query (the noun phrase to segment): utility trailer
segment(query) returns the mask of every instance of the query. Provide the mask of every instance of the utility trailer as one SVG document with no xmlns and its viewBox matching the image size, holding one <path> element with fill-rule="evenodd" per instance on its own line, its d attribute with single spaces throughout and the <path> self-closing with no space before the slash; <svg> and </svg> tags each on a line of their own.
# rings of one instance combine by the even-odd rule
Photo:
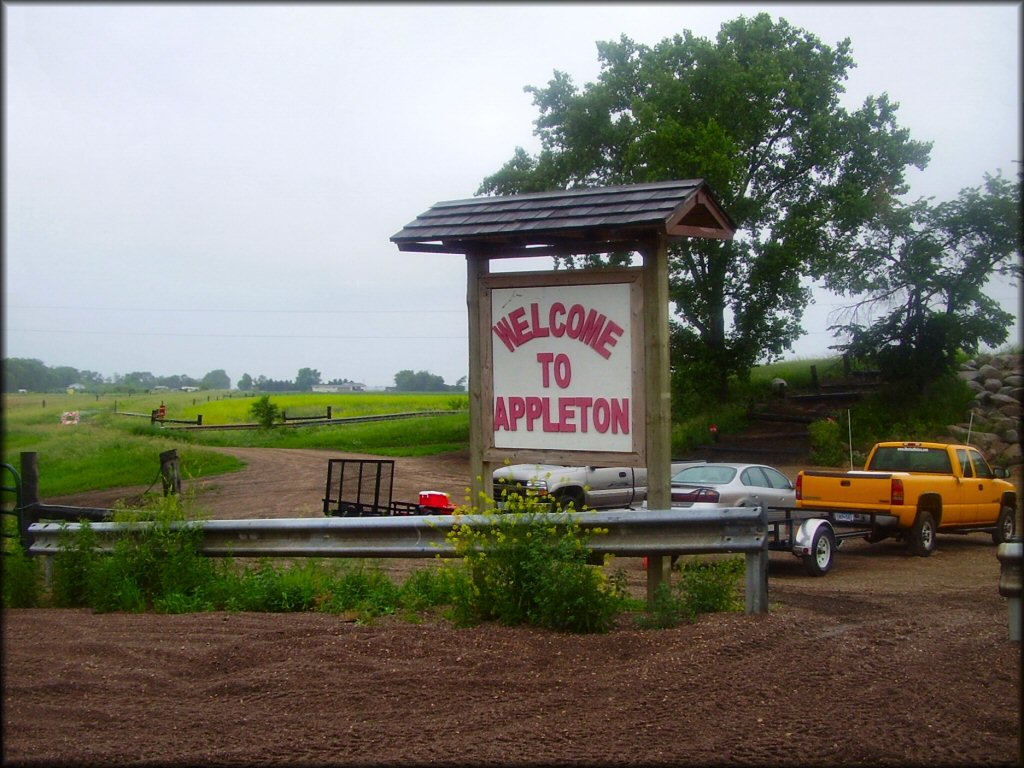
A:
<svg viewBox="0 0 1024 768">
<path fill-rule="evenodd" d="M 865 538 L 870 541 L 879 541 L 897 528 L 898 519 L 895 515 L 871 512 L 855 512 L 828 510 L 774 508 L 768 507 L 766 511 L 768 527 L 768 549 L 775 551 L 788 551 L 801 560 L 807 573 L 813 576 L 823 576 L 833 567 L 835 551 L 849 538 Z"/>
<path fill-rule="evenodd" d="M 401 516 L 451 514 L 454 508 L 447 493 L 435 491 L 420 491 L 418 503 L 393 500 L 394 461 L 373 459 L 329 459 L 326 488 L 323 500 L 324 516 L 354 517 Z"/>
</svg>

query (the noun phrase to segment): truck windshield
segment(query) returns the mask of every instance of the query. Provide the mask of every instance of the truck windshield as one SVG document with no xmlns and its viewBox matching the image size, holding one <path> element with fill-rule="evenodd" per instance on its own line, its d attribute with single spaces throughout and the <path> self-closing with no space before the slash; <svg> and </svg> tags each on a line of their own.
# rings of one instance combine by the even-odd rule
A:
<svg viewBox="0 0 1024 768">
<path fill-rule="evenodd" d="M 875 471 L 894 471 L 945 474 L 951 473 L 952 469 L 948 454 L 944 449 L 933 448 L 895 446 L 877 448 L 867 469 Z"/>
</svg>

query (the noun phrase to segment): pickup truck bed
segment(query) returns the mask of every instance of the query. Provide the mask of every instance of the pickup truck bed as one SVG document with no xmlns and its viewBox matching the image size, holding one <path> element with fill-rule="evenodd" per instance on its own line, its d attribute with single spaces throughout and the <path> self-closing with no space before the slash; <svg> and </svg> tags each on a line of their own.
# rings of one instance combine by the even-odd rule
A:
<svg viewBox="0 0 1024 768">
<path fill-rule="evenodd" d="M 1015 529 L 1016 488 L 1005 480 L 1006 472 L 993 470 L 977 449 L 968 445 L 916 442 L 887 442 L 877 444 L 870 453 L 864 469 L 847 472 L 804 470 L 797 477 L 797 509 L 852 519 L 856 515 L 868 515 L 872 520 L 868 540 L 879 540 L 894 534 L 905 540 L 914 554 L 928 556 L 936 547 L 936 532 L 970 533 L 976 531 L 990 532 L 995 542 L 1000 543 L 1012 537 Z M 881 523 L 890 518 L 896 521 L 893 525 Z"/>
</svg>

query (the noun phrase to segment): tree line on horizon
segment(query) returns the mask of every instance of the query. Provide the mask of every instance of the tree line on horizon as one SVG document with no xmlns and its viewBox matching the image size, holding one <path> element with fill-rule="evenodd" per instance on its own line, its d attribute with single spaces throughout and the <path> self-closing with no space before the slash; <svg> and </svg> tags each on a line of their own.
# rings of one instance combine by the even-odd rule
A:
<svg viewBox="0 0 1024 768">
<path fill-rule="evenodd" d="M 73 387 L 97 394 L 109 392 L 148 392 L 162 386 L 170 389 L 231 390 L 231 379 L 223 369 L 216 369 L 197 379 L 184 374 L 160 376 L 147 371 L 139 371 L 109 376 L 90 370 L 81 370 L 68 366 L 49 367 L 39 359 L 21 358 L 3 358 L 3 392 L 13 393 L 23 390 L 31 392 L 61 392 Z M 308 392 L 317 384 L 357 385 L 347 378 L 338 378 L 323 382 L 320 371 L 307 367 L 302 367 L 294 380 L 274 380 L 261 375 L 254 377 L 247 373 L 243 374 L 236 387 L 239 391 L 258 392 Z M 453 385 L 446 384 L 443 377 L 423 371 L 402 370 L 395 374 L 395 391 L 423 392 L 465 391 L 465 376 Z"/>
</svg>

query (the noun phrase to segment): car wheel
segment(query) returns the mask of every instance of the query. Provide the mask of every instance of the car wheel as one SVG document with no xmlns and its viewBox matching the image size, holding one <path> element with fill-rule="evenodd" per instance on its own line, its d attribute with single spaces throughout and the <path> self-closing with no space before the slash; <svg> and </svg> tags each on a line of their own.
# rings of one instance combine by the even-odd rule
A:
<svg viewBox="0 0 1024 768">
<path fill-rule="evenodd" d="M 992 537 L 995 544 L 1001 544 L 1010 540 L 1014 537 L 1016 524 L 1014 509 L 1010 506 L 1006 505 L 1001 508 Z"/>
<path fill-rule="evenodd" d="M 820 525 L 814 533 L 811 544 L 811 552 L 801 558 L 806 572 L 812 576 L 823 576 L 830 571 L 834 563 L 835 541 L 831 528 L 826 525 Z"/>
<path fill-rule="evenodd" d="M 923 510 L 918 512 L 914 525 L 909 532 L 908 546 L 912 554 L 923 557 L 931 556 L 936 547 L 936 528 L 934 518 L 930 512 Z"/>
</svg>

